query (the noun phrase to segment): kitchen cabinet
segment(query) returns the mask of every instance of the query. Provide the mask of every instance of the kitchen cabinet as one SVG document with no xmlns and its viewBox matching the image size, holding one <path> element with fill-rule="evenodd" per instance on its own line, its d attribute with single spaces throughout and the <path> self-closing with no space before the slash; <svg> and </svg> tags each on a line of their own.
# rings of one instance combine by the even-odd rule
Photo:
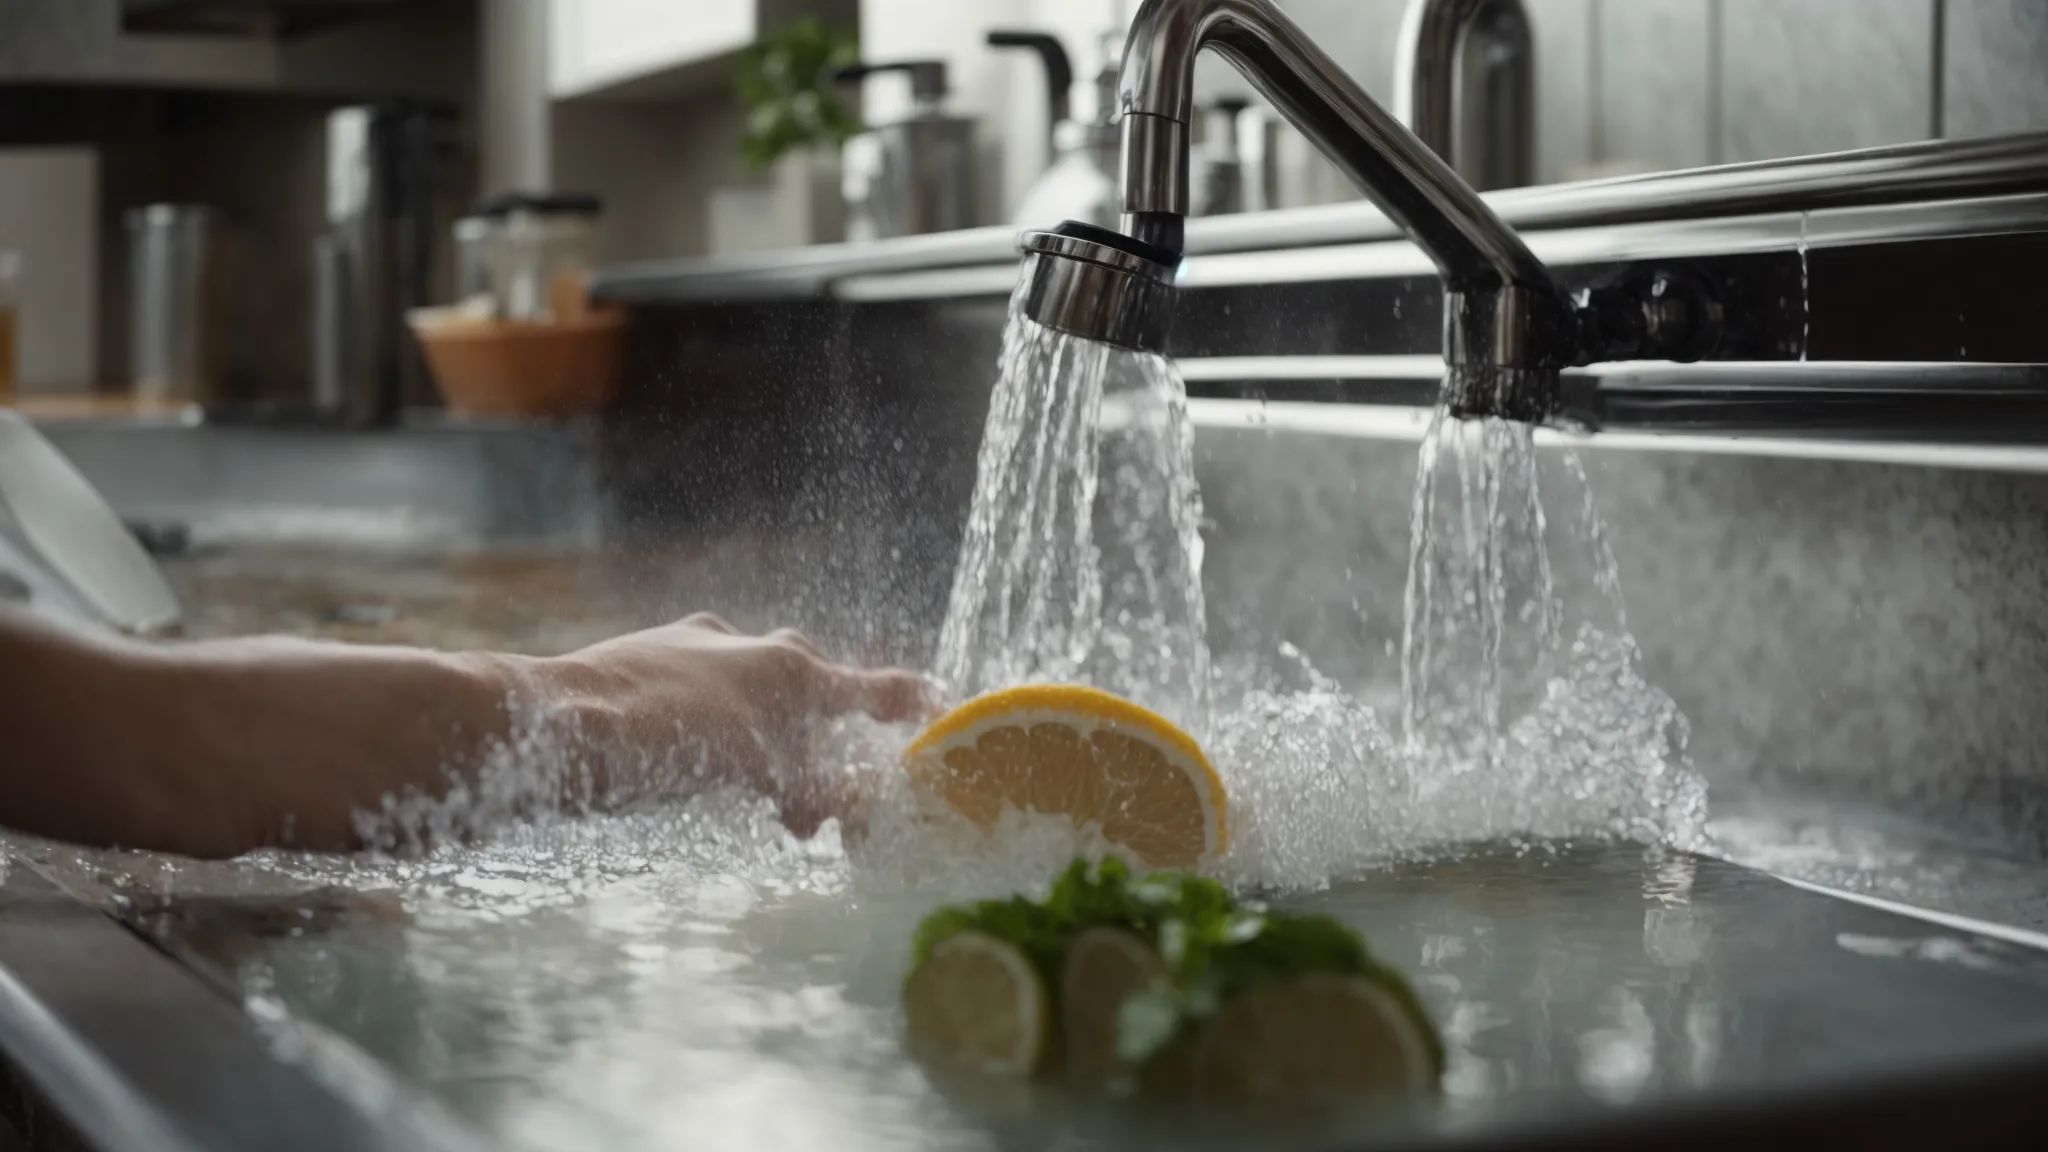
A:
<svg viewBox="0 0 2048 1152">
<path fill-rule="evenodd" d="M 456 0 L 131 0 L 0 0 L 0 85 L 311 94 L 323 100 L 410 98 L 463 103 L 473 98 L 477 5 Z"/>
<path fill-rule="evenodd" d="M 665 98 L 728 82 L 726 64 L 732 54 L 783 23 L 809 16 L 851 28 L 858 19 L 858 0 L 549 0 L 548 91 L 553 98 Z"/>
<path fill-rule="evenodd" d="M 751 0 L 551 0 L 548 91 L 557 99 L 603 94 L 613 89 L 642 86 L 727 56 L 756 39 L 760 5 Z"/>
<path fill-rule="evenodd" d="M 416 7 L 424 0 L 121 0 L 123 27 L 127 32 L 238 35 L 266 35 L 291 36 L 361 20 L 385 16 L 403 7 Z"/>
</svg>

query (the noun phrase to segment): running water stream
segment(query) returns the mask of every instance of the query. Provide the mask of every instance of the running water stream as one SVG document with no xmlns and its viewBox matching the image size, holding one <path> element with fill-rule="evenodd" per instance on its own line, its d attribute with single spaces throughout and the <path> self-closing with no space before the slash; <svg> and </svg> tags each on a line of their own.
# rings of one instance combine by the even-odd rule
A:
<svg viewBox="0 0 2048 1152">
<path fill-rule="evenodd" d="M 1185 388 L 1168 361 L 1058 334 L 1025 318 L 1015 298 L 979 457 L 978 477 L 936 662 L 937 675 L 963 697 L 1031 681 L 1083 681 L 1139 701 L 1198 734 L 1206 730 L 1209 669 L 1201 578 L 1200 498 L 1196 487 Z M 1019 294 L 1032 275 L 1028 268 L 1019 279 Z"/>
</svg>

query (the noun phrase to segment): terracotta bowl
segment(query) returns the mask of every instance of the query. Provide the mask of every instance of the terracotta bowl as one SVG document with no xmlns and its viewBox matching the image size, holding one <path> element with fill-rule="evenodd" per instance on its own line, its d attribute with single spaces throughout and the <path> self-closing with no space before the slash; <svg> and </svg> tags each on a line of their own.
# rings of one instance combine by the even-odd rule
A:
<svg viewBox="0 0 2048 1152">
<path fill-rule="evenodd" d="M 470 415 L 558 417 L 600 410 L 616 396 L 626 348 L 627 320 L 622 312 L 594 311 L 577 318 L 548 322 L 506 321 L 474 318 L 451 309 L 418 310 L 409 318 L 449 410 Z"/>
</svg>

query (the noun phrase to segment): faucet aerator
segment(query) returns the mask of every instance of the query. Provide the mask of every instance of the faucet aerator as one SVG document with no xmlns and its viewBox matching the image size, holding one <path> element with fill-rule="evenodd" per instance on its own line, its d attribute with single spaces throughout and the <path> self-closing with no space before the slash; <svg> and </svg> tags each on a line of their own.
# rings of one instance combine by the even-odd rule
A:
<svg viewBox="0 0 2048 1152">
<path fill-rule="evenodd" d="M 1105 228 L 1069 220 L 1051 231 L 1028 231 L 1019 236 L 1019 249 L 1028 260 L 1023 300 L 1024 314 L 1049 329 L 1130 350 L 1163 355 L 1173 317 L 1173 279 L 1181 254 Z"/>
</svg>

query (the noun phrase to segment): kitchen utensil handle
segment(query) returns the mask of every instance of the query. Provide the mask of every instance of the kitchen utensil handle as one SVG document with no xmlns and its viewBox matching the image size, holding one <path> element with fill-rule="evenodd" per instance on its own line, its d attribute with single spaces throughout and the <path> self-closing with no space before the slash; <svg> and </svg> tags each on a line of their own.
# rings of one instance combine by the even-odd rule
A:
<svg viewBox="0 0 2048 1152">
<path fill-rule="evenodd" d="M 928 60 L 911 60 L 877 63 L 859 62 L 838 67 L 826 75 L 835 83 L 856 83 L 878 73 L 901 71 L 909 74 L 914 99 L 920 103 L 936 103 L 943 100 L 948 92 L 947 70 L 944 61 Z"/>
<path fill-rule="evenodd" d="M 1022 30 L 998 30 L 987 33 L 986 43 L 993 48 L 1019 48 L 1031 50 L 1039 55 L 1045 71 L 1049 106 L 1049 127 L 1071 118 L 1070 94 L 1073 81 L 1073 73 L 1069 56 L 1059 38 L 1046 33 Z"/>
</svg>

